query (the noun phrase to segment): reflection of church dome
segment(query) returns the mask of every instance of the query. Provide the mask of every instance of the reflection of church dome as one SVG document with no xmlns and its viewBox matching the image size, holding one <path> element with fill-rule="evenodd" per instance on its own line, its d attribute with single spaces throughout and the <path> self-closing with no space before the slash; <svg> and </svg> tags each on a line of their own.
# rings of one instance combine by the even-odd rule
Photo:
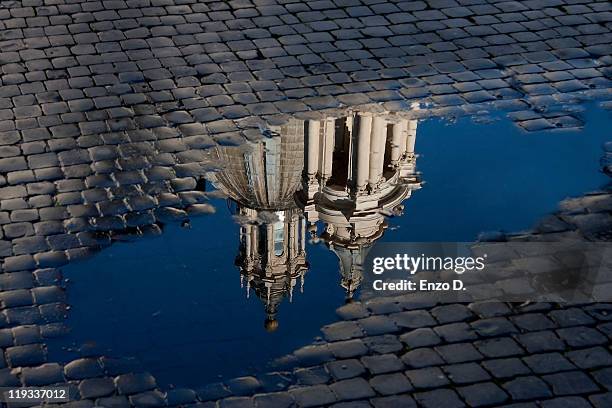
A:
<svg viewBox="0 0 612 408">
<path fill-rule="evenodd" d="M 414 146 L 417 122 L 388 112 L 372 113 L 350 110 L 345 116 L 307 120 L 291 120 L 286 124 L 270 128 L 273 137 L 250 143 L 245 147 L 217 147 L 215 151 L 222 168 L 210 177 L 213 184 L 233 201 L 237 218 L 240 222 L 240 246 L 236 262 L 248 296 L 252 291 L 264 304 L 266 315 L 264 326 L 268 332 L 278 329 L 278 309 L 284 298 L 291 300 L 295 285 L 303 286 L 304 276 L 308 269 L 305 250 L 306 232 L 318 241 L 316 223 L 320 221 L 326 227 L 320 238 L 339 259 L 342 286 L 350 300 L 362 281 L 364 259 L 374 243 L 382 237 L 387 226 L 385 216 L 399 214 L 402 202 L 421 184 L 415 170 Z"/>
<path fill-rule="evenodd" d="M 251 208 L 272 210 L 277 209 L 282 209 L 294 206 L 294 194 L 301 186 L 301 181 L 304 159 L 304 137 L 303 122 L 295 120 L 277 128 L 277 132 L 282 135 L 264 139 L 255 143 L 250 143 L 245 147 L 228 146 L 215 148 L 221 166 L 221 170 L 212 175 L 213 184 L 237 202 Z"/>
<path fill-rule="evenodd" d="M 352 111 L 345 116 L 308 121 L 306 127 L 306 155 L 303 188 L 297 195 L 299 204 L 304 210 L 309 223 L 323 222 L 326 230 L 319 236 L 339 258 L 342 278 L 342 285 L 350 298 L 361 282 L 363 262 L 367 253 L 374 243 L 383 236 L 386 226 L 385 216 L 397 214 L 401 211 L 401 203 L 411 195 L 412 190 L 420 188 L 419 178 L 416 174 L 414 149 L 417 122 L 388 112 L 375 113 Z"/>
<path fill-rule="evenodd" d="M 234 213 L 241 224 L 239 253 L 236 258 L 236 265 L 240 268 L 241 280 L 246 287 L 247 297 L 252 291 L 263 302 L 266 314 L 265 327 L 269 332 L 278 329 L 277 311 L 284 298 L 292 299 L 294 288 L 298 283 L 301 287 L 308 267 L 305 257 L 305 225 L 302 211 L 297 208 L 294 197 L 296 191 L 300 189 L 304 157 L 304 138 L 303 121 L 294 120 L 271 129 L 274 136 L 243 146 L 219 147 L 215 149 L 221 168 L 211 176 L 213 184 L 233 201 Z"/>
</svg>

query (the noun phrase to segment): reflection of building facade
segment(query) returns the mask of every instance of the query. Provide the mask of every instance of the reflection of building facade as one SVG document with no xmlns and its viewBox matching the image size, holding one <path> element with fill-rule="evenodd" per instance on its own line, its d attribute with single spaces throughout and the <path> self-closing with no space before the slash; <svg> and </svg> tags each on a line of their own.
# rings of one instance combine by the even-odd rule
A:
<svg viewBox="0 0 612 408">
<path fill-rule="evenodd" d="M 248 144 L 247 149 L 240 147 L 221 147 L 216 149 L 220 161 L 223 165 L 223 170 L 213 175 L 213 184 L 225 193 L 235 202 L 235 213 L 241 224 L 239 253 L 236 260 L 248 296 L 252 289 L 265 305 L 266 315 L 266 329 L 273 330 L 277 325 L 276 315 L 279 305 L 285 297 L 292 298 L 294 287 L 298 284 L 303 285 L 304 275 L 308 268 L 305 255 L 305 222 L 302 211 L 295 204 L 294 195 L 299 188 L 303 166 L 303 123 L 292 122 L 274 130 L 283 136 L 268 138 L 260 142 Z"/>
<path fill-rule="evenodd" d="M 324 223 L 324 232 L 319 236 L 340 259 L 341 283 L 350 299 L 362 280 L 362 267 L 367 253 L 376 240 L 383 236 L 386 225 L 385 216 L 401 213 L 401 203 L 421 184 L 416 176 L 414 147 L 416 134 L 416 122 L 391 114 L 374 114 L 355 111 L 340 117 L 303 121 L 293 119 L 286 124 L 270 129 L 275 136 L 249 145 L 248 150 L 241 147 L 220 147 L 216 150 L 223 169 L 213 175 L 213 183 L 235 202 L 235 212 L 241 224 L 239 253 L 236 259 L 248 295 L 252 289 L 265 305 L 267 315 L 266 329 L 276 329 L 278 307 L 284 298 L 291 299 L 295 285 L 302 284 L 308 267 L 305 254 L 306 220 L 310 225 L 311 233 L 316 237 L 316 222 Z"/>
<path fill-rule="evenodd" d="M 351 298 L 361 282 L 363 262 L 372 244 L 382 236 L 386 227 L 385 215 L 402 213 L 401 203 L 411 195 L 411 191 L 421 186 L 416 174 L 414 150 L 417 122 L 391 114 L 376 114 L 360 112 L 350 112 L 347 116 L 308 121 L 305 131 L 306 141 L 305 166 L 302 191 L 297 194 L 298 200 L 313 230 L 317 221 L 323 222 L 325 229 L 321 237 L 340 260 L 342 285 L 347 292 L 347 297 Z"/>
</svg>

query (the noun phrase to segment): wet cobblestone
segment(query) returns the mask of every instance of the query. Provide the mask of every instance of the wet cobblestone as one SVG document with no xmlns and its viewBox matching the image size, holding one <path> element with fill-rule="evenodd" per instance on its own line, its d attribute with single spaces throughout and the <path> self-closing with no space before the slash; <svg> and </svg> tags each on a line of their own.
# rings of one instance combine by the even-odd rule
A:
<svg viewBox="0 0 612 408">
<path fill-rule="evenodd" d="M 47 360 L 45 339 L 61 332 L 66 309 L 59 267 L 119 240 L 160 233 L 158 222 L 184 222 L 190 215 L 212 213 L 207 192 L 198 190 L 197 181 L 214 166 L 200 149 L 252 137 L 252 114 L 273 122 L 289 114 L 380 102 L 390 111 L 417 102 L 423 106 L 420 115 L 456 116 L 503 108 L 524 131 L 581 127 L 578 104 L 588 99 L 611 100 L 612 9 L 608 1 L 531 0 L 525 1 L 248 1 L 156 1 L 134 0 L 86 1 L 1 0 L 0 5 L 0 251 L 2 270 L 0 277 L 0 386 L 70 383 L 84 400 L 70 406 L 152 406 L 291 407 L 326 406 L 423 407 L 486 406 L 541 399 L 540 407 L 564 405 L 607 407 L 612 405 L 609 347 L 612 331 L 605 305 L 562 307 L 558 305 L 521 306 L 501 304 L 437 305 L 435 300 L 413 304 L 409 299 L 377 300 L 347 305 L 338 310 L 340 321 L 322 328 L 326 343 L 303 347 L 292 356 L 299 367 L 281 374 L 286 381 L 269 393 L 263 379 L 248 377 L 195 390 L 158 391 L 154 378 L 124 363 L 103 358 L 77 360 L 63 367 Z M 601 239 L 610 228 L 610 193 L 601 192 L 562 202 L 561 212 L 542 226 L 542 233 L 576 231 L 582 239 Z"/>
</svg>

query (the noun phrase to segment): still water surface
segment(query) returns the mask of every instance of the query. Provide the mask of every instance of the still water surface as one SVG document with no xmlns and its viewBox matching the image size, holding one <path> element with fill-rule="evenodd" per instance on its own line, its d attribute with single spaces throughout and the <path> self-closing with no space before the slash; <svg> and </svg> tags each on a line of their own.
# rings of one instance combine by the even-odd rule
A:
<svg viewBox="0 0 612 408">
<path fill-rule="evenodd" d="M 273 174 L 264 169 L 241 195 L 236 176 L 244 167 L 256 175 L 253 163 L 234 162 L 221 176 L 213 177 L 214 185 L 237 200 L 213 199 L 217 214 L 192 219 L 190 229 L 177 225 L 165 225 L 163 234 L 157 238 L 113 245 L 89 260 L 68 265 L 63 270 L 68 280 L 69 334 L 49 344 L 52 359 L 70 360 L 80 354 L 102 354 L 120 357 L 133 357 L 157 378 L 160 385 L 194 386 L 266 369 L 266 363 L 307 343 L 319 335 L 319 327 L 336 319 L 334 310 L 345 302 L 348 287 L 359 283 L 342 278 L 337 253 L 352 256 L 347 262 L 358 262 L 359 250 L 349 250 L 332 242 L 342 239 L 339 229 L 328 231 L 320 220 L 316 228 L 319 238 L 313 240 L 301 210 L 271 211 L 282 217 L 296 216 L 295 257 L 307 261 L 308 267 L 298 264 L 286 284 L 294 288 L 278 294 L 274 308 L 266 307 L 265 284 L 255 279 L 247 290 L 248 275 L 245 271 L 246 240 L 234 215 L 252 216 L 253 207 L 265 207 L 271 197 L 281 201 L 293 196 L 292 187 L 279 182 L 298 176 L 313 160 L 307 155 L 308 145 L 298 145 L 296 159 L 285 157 L 284 172 Z M 370 244 L 383 241 L 471 241 L 484 231 L 516 231 L 529 228 L 541 217 L 555 210 L 560 200 L 600 188 L 607 178 L 599 172 L 598 160 L 607 135 L 603 131 L 609 122 L 609 113 L 593 110 L 588 112 L 585 130 L 526 134 L 505 119 L 482 125 L 463 118 L 452 124 L 439 119 L 419 121 L 414 150 L 419 177 L 410 178 L 409 187 L 394 198 L 402 202 L 403 211 L 399 211 L 394 202 L 385 207 L 385 213 L 397 215 L 386 221 L 388 227 L 370 240 Z M 273 161 L 275 149 L 296 149 L 273 144 L 266 147 L 269 162 Z M 245 155 L 228 149 L 217 152 L 227 160 Z M 263 199 L 252 186 L 263 180 L 268 194 Z M 336 151 L 333 157 L 334 166 L 349 159 Z M 331 180 L 335 182 L 351 176 L 333 173 Z M 309 132 L 307 122 L 291 132 Z M 324 209 L 317 208 L 319 219 L 325 218 Z M 340 141 L 336 127 L 335 145 L 350 141 Z M 302 193 L 302 201 L 308 203 L 308 194 Z M 412 185 L 422 180 L 421 188 Z M 257 224 L 252 217 L 247 225 Z M 279 204 L 289 208 L 289 201 Z"/>
</svg>

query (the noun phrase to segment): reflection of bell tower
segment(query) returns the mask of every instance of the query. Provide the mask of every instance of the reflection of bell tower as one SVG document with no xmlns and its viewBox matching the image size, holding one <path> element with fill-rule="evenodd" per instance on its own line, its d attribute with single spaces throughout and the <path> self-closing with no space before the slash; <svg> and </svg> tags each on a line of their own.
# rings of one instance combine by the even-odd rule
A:
<svg viewBox="0 0 612 408">
<path fill-rule="evenodd" d="M 240 233 L 240 246 L 239 253 L 236 259 L 236 264 L 241 270 L 241 282 L 243 287 L 246 281 L 247 298 L 252 288 L 260 299 L 264 302 L 266 311 L 266 329 L 275 330 L 278 324 L 276 318 L 278 307 L 285 296 L 292 300 L 294 288 L 298 282 L 303 290 L 304 276 L 308 268 L 305 256 L 305 221 L 301 211 L 295 208 L 273 212 L 278 220 L 264 223 L 246 223 L 241 226 Z M 240 215 L 255 221 L 260 215 L 258 210 L 244 207 L 239 209 Z"/>
<path fill-rule="evenodd" d="M 303 190 L 297 195 L 312 229 L 317 221 L 323 222 L 326 227 L 321 237 L 340 260 L 342 285 L 347 292 L 347 297 L 351 298 L 361 282 L 363 262 L 370 248 L 383 234 L 386 227 L 385 215 L 394 215 L 402 212 L 401 202 L 411 195 L 412 190 L 420 188 L 420 180 L 416 173 L 414 150 L 417 122 L 392 113 L 376 113 L 352 111 L 345 116 L 306 121 L 305 127 L 306 143 L 305 160 L 306 168 L 303 175 Z"/>
<path fill-rule="evenodd" d="M 214 186 L 226 193 L 235 204 L 235 214 L 241 224 L 239 253 L 236 258 L 236 264 L 240 269 L 241 281 L 246 288 L 248 298 L 251 288 L 266 306 L 266 330 L 275 330 L 278 325 L 276 318 L 279 305 L 285 297 L 292 298 L 294 288 L 299 280 L 301 287 L 308 267 L 305 254 L 305 220 L 302 212 L 295 204 L 294 195 L 299 188 L 303 166 L 304 136 L 303 121 L 291 121 L 285 125 L 272 128 L 276 136 L 253 143 L 249 143 L 247 147 L 216 147 L 217 157 L 223 168 L 211 176 Z"/>
</svg>

